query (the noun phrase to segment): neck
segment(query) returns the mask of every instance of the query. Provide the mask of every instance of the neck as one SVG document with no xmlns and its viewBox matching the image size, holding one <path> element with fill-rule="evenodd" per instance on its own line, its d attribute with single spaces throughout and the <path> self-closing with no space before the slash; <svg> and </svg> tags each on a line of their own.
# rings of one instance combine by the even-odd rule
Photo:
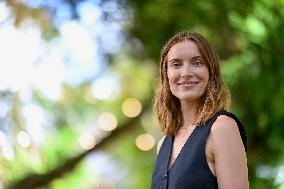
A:
<svg viewBox="0 0 284 189">
<path fill-rule="evenodd" d="M 181 109 L 184 122 L 183 127 L 193 127 L 193 122 L 198 110 L 199 104 L 195 102 L 187 102 L 181 101 Z"/>
</svg>

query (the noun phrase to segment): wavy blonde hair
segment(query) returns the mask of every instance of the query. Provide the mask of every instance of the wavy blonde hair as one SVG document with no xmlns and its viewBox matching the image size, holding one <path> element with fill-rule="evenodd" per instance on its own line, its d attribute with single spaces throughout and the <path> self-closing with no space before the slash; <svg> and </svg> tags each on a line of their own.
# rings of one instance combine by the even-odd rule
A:
<svg viewBox="0 0 284 189">
<path fill-rule="evenodd" d="M 172 46 L 178 43 L 188 40 L 192 41 L 196 43 L 202 56 L 205 60 L 209 69 L 209 80 L 207 86 L 206 92 L 200 100 L 200 104 L 193 122 L 193 124 L 198 125 L 204 124 L 218 112 L 222 109 L 228 110 L 230 106 L 231 97 L 230 92 L 227 86 L 224 82 L 221 75 L 218 56 L 207 40 L 200 34 L 195 32 L 180 32 L 175 35 L 167 41 L 161 50 L 160 57 L 160 83 L 155 96 L 155 102 L 154 107 L 156 111 L 158 120 L 160 124 L 163 134 L 168 135 L 176 135 L 179 129 L 183 124 L 183 119 L 181 109 L 181 105 L 179 99 L 172 94 L 170 90 L 169 83 L 167 75 L 167 55 Z"/>
</svg>

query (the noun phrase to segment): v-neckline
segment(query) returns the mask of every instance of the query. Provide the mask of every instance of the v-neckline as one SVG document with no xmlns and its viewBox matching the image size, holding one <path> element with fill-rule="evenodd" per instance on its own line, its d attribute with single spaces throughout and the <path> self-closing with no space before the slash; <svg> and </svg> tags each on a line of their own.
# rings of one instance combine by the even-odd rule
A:
<svg viewBox="0 0 284 189">
<path fill-rule="evenodd" d="M 193 135 L 200 126 L 196 126 L 189 136 L 187 138 L 180 151 L 172 164 L 171 166 L 170 164 L 172 155 L 174 144 L 175 136 L 171 136 L 171 149 L 168 157 L 167 168 L 166 167 L 168 174 L 172 170 L 179 159 L 183 152 L 185 147 L 190 141 L 193 136 Z"/>
</svg>

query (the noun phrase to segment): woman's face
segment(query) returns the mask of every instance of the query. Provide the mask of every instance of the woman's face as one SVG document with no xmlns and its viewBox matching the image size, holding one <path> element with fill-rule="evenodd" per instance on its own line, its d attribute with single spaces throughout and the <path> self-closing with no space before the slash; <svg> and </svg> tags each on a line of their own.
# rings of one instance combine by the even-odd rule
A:
<svg viewBox="0 0 284 189">
<path fill-rule="evenodd" d="M 201 54 L 197 45 L 194 41 L 187 40 L 178 43 L 172 46 L 168 53 L 167 58 L 167 75 L 169 83 L 171 93 L 182 101 L 195 101 L 199 102 L 200 99 L 205 93 L 209 78 L 209 70 L 207 64 Z"/>
</svg>

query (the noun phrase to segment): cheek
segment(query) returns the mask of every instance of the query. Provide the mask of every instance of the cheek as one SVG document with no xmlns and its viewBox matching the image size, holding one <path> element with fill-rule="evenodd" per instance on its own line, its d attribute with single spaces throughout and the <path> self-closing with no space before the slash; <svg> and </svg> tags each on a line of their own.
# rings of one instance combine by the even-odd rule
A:
<svg viewBox="0 0 284 189">
<path fill-rule="evenodd" d="M 201 74 L 206 82 L 207 84 L 209 80 L 209 71 L 207 67 L 206 69 L 202 70 L 202 73 Z"/>
<path fill-rule="evenodd" d="M 174 73 L 170 72 L 168 72 L 167 75 L 168 81 L 170 86 L 172 86 L 174 83 L 176 79 L 176 77 Z"/>
<path fill-rule="evenodd" d="M 206 82 L 207 84 L 209 80 L 209 74 L 208 71 L 205 78 Z"/>
<path fill-rule="evenodd" d="M 205 87 L 205 91 L 207 89 L 209 82 L 209 73 L 207 70 L 204 74 Z"/>
</svg>

